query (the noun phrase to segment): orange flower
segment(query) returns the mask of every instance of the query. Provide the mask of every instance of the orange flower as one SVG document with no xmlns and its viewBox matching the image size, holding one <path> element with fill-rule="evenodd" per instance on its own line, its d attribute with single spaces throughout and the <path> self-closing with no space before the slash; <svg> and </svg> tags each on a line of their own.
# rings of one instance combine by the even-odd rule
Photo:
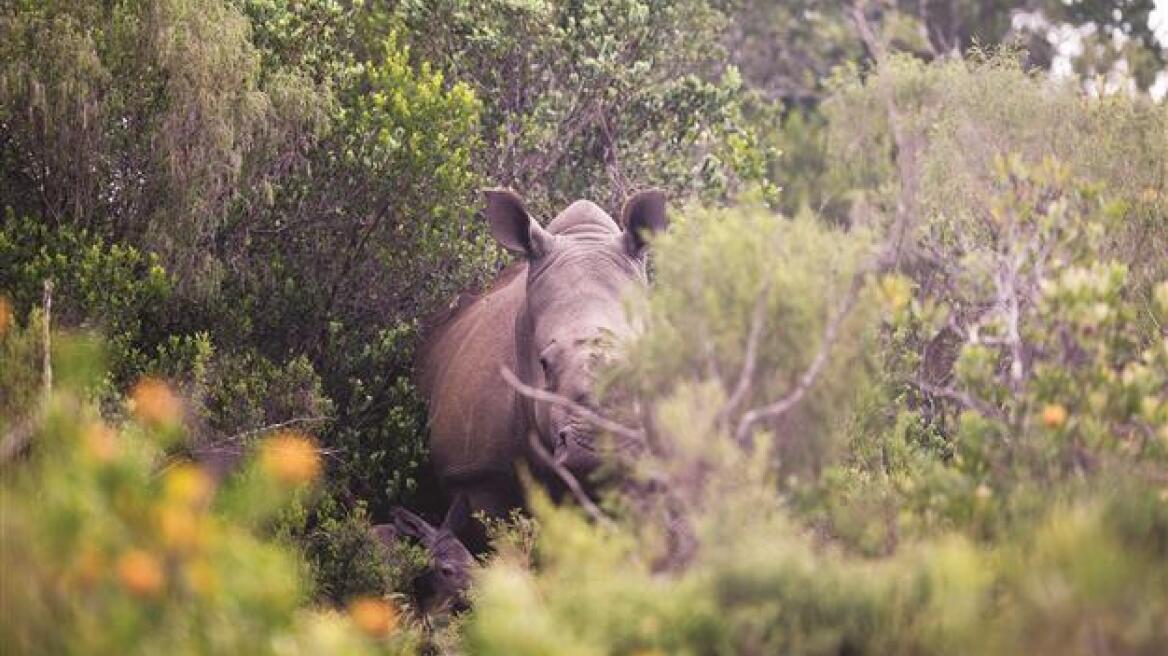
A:
<svg viewBox="0 0 1168 656">
<path fill-rule="evenodd" d="M 1049 428 L 1054 429 L 1060 428 L 1065 424 L 1068 417 L 1067 409 L 1062 404 L 1047 404 L 1042 411 L 1042 420 L 1044 425 Z"/>
<path fill-rule="evenodd" d="M 301 434 L 293 432 L 283 432 L 265 440 L 260 449 L 260 464 L 263 469 L 278 480 L 289 485 L 300 485 L 310 483 L 319 475 L 321 468 L 321 460 L 311 439 Z"/>
<path fill-rule="evenodd" d="M 189 506 L 199 506 L 205 504 L 210 498 L 213 492 L 214 484 L 210 476 L 202 467 L 189 463 L 182 463 L 169 470 L 164 478 L 164 493 L 166 498 L 171 501 Z"/>
<path fill-rule="evenodd" d="M 115 459 L 120 451 L 117 433 L 101 421 L 89 423 L 82 432 L 82 442 L 86 452 L 99 462 L 106 463 Z"/>
<path fill-rule="evenodd" d="M 152 378 L 144 378 L 138 382 L 131 393 L 132 411 L 139 420 L 155 427 L 172 427 L 180 420 L 182 409 L 180 400 L 165 382 Z"/>
<path fill-rule="evenodd" d="M 395 607 L 384 600 L 370 597 L 362 597 L 351 602 L 349 606 L 349 614 L 356 626 L 368 635 L 377 638 L 388 636 L 397 628 L 399 621 L 399 616 Z"/>
<path fill-rule="evenodd" d="M 118 577 L 123 586 L 133 595 L 144 598 L 157 596 L 162 590 L 165 584 L 165 576 L 161 563 L 157 557 L 145 550 L 135 549 L 127 552 L 118 559 L 117 566 Z"/>
<path fill-rule="evenodd" d="M 79 585 L 86 589 L 90 588 L 97 582 L 105 568 L 104 558 L 101 552 L 90 544 L 80 548 L 73 566 L 73 572 Z"/>
<path fill-rule="evenodd" d="M 182 553 L 188 553 L 198 548 L 203 543 L 203 527 L 199 519 L 189 508 L 175 505 L 165 505 L 158 511 L 158 523 L 159 533 L 163 543 L 171 550 Z"/>
<path fill-rule="evenodd" d="M 0 336 L 4 335 L 9 327 L 12 323 L 12 309 L 10 304 L 6 297 L 0 295 Z"/>
<path fill-rule="evenodd" d="M 196 594 L 206 596 L 214 594 L 218 588 L 218 576 L 211 564 L 204 560 L 194 560 L 185 565 L 184 572 L 187 583 Z"/>
</svg>

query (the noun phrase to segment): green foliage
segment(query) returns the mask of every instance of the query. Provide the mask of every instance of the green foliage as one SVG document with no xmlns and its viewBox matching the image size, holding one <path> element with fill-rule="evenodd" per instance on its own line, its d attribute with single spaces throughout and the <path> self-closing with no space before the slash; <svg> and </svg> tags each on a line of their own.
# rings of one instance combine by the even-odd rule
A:
<svg viewBox="0 0 1168 656">
<path fill-rule="evenodd" d="M 82 228 L 55 228 L 33 217 L 19 217 L 9 208 L 0 226 L 0 286 L 10 298 L 17 316 L 23 317 L 42 301 L 44 281 L 53 282 L 54 320 L 69 325 L 89 325 L 106 333 L 115 369 L 113 373 L 118 384 L 124 384 L 141 373 L 151 355 L 149 345 L 164 319 L 156 314 L 158 306 L 170 298 L 174 281 L 161 267 L 156 257 L 145 254 L 131 246 L 107 243 Z"/>
<path fill-rule="evenodd" d="M 418 646 L 413 626 L 398 627 L 395 601 L 426 563 L 419 549 L 383 550 L 367 529 L 393 506 L 422 497 L 426 409 L 411 381 L 412 358 L 432 312 L 493 276 L 502 259 L 475 210 L 479 186 L 514 186 L 542 219 L 582 196 L 615 210 L 634 187 L 665 186 L 675 226 L 653 246 L 654 291 L 628 304 L 644 330 L 604 382 L 615 417 L 647 431 L 601 504 L 613 521 L 592 523 L 535 495 L 532 513 L 492 525 L 497 552 L 476 583 L 474 610 L 429 636 L 431 649 L 477 653 L 1154 653 L 1166 643 L 1168 515 L 1163 473 L 1168 455 L 1168 191 L 1168 112 L 1142 94 L 1082 94 L 1123 84 L 1124 67 L 1146 89 L 1163 59 L 1146 26 L 1150 3 L 1028 3 L 1052 20 L 1096 23 L 1073 67 L 1084 80 L 1053 82 L 1031 68 L 1050 63 L 1045 30 L 1012 26 L 1014 3 L 996 0 L 861 3 L 670 0 L 570 1 L 130 0 L 110 3 L 17 1 L 0 12 L 0 514 L 4 643 L 22 652 L 410 652 Z M 43 338 L 44 281 L 53 281 L 52 326 L 98 330 L 102 338 Z M 1030 53 L 962 51 L 1010 34 L 1036 47 Z M 230 474 L 215 483 L 183 454 L 221 455 Z M 319 607 L 348 604 L 349 618 Z"/>
<path fill-rule="evenodd" d="M 691 209 L 655 247 L 656 285 L 641 312 L 647 329 L 618 378 L 637 388 L 649 437 L 643 454 L 632 459 L 633 482 L 609 494 L 613 524 L 590 524 L 573 509 L 534 504 L 540 527 L 532 559 L 503 554 L 483 574 L 466 637 L 478 653 L 552 653 L 567 644 L 580 653 L 1088 653 L 1100 648 L 1122 653 L 1152 653 L 1166 643 L 1162 618 L 1168 603 L 1163 568 L 1168 501 L 1164 481 L 1168 370 L 1163 329 L 1168 295 L 1162 259 L 1136 245 L 1165 237 L 1161 192 L 1166 153 L 1163 110 L 1137 99 L 1082 100 L 1066 89 L 1049 88 L 1000 56 L 978 64 L 951 62 L 927 65 L 895 57 L 865 81 L 842 85 L 829 105 L 829 135 L 837 148 L 823 174 L 851 187 L 852 231 L 829 230 L 807 216 L 788 220 L 749 210 L 710 212 Z M 821 351 L 827 324 L 854 272 L 876 268 L 840 327 L 828 361 L 796 406 L 743 446 L 742 417 L 795 391 Z"/>
<path fill-rule="evenodd" d="M 0 585 L 11 606 L 0 625 L 3 642 L 17 653 L 153 653 L 176 650 L 192 653 L 321 653 L 411 653 L 413 640 L 408 630 L 395 631 L 396 611 L 386 602 L 368 600 L 348 618 L 333 613 L 304 611 L 304 567 L 295 553 L 259 535 L 255 529 L 309 483 L 320 467 L 313 446 L 301 437 L 284 437 L 265 442 L 243 470 L 226 481 L 216 481 L 199 464 L 166 459 L 165 450 L 182 432 L 176 399 L 163 384 L 139 384 L 132 399 L 136 420 L 115 428 L 108 425 L 76 394 L 94 383 L 78 373 L 94 367 L 81 355 L 59 362 L 59 381 L 68 381 L 46 399 L 30 431 L 30 453 L 18 461 L 7 460 L 0 504 L 0 553 L 5 574 Z M 392 624 L 369 622 L 370 603 L 382 609 Z M 57 334 L 69 352 L 69 338 Z M 5 344 L 19 336 L 0 335 Z"/>
<path fill-rule="evenodd" d="M 732 197 L 745 184 L 763 184 L 774 194 L 765 177 L 765 152 L 742 113 L 740 76 L 722 62 L 718 40 L 725 19 L 710 3 L 683 0 L 600 2 L 529 2 L 445 0 L 441 2 L 405 2 L 397 14 L 419 55 L 472 86 L 485 104 L 483 119 L 484 142 L 496 145 L 486 150 L 481 167 L 498 183 L 520 189 L 538 213 L 549 216 L 576 198 L 588 198 L 615 208 L 633 188 L 650 185 L 666 187 L 675 198 L 698 193 L 714 198 Z"/>
</svg>

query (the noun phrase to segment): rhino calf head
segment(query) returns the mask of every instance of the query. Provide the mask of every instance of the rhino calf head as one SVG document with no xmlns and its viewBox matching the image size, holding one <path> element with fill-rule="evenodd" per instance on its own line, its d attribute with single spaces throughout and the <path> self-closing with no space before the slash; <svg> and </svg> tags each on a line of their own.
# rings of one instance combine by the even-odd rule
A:
<svg viewBox="0 0 1168 656">
<path fill-rule="evenodd" d="M 646 259 L 648 237 L 667 228 L 665 196 L 657 189 L 633 194 L 623 208 L 622 227 L 594 203 L 581 200 L 572 204 L 549 223 L 546 229 L 531 217 L 519 196 L 508 190 L 487 190 L 487 215 L 493 236 L 502 246 L 528 260 L 525 301 L 516 322 L 516 374 L 527 384 L 571 400 L 581 408 L 599 411 L 595 389 L 598 370 L 605 362 L 614 343 L 629 336 L 632 330 L 625 307 L 629 291 L 647 286 Z M 594 427 L 581 416 L 580 410 L 525 399 L 527 422 L 557 463 L 581 478 L 592 473 L 601 462 Z"/>
<path fill-rule="evenodd" d="M 469 509 L 464 498 L 460 497 L 452 506 L 441 526 L 436 528 L 417 515 L 403 508 L 392 509 L 390 523 L 373 526 L 370 531 L 386 547 L 391 548 L 402 538 L 414 539 L 426 550 L 430 562 L 414 581 L 414 595 L 421 610 L 429 614 L 451 611 L 460 612 L 469 608 L 467 595 L 471 582 L 471 574 L 476 563 L 474 557 L 455 534 L 459 524 L 470 520 Z"/>
</svg>

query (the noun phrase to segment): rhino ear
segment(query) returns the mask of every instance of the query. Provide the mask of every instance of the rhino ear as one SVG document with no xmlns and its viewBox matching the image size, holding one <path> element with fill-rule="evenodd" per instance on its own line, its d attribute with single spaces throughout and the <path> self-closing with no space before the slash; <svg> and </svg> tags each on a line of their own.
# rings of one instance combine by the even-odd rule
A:
<svg viewBox="0 0 1168 656">
<path fill-rule="evenodd" d="M 391 547 L 397 540 L 399 536 L 399 532 L 393 524 L 381 524 L 370 527 L 370 531 L 374 538 L 387 547 Z"/>
<path fill-rule="evenodd" d="M 437 530 L 425 520 L 408 510 L 399 507 L 392 509 L 391 514 L 393 527 L 402 535 L 416 538 L 426 545 L 432 544 L 436 538 Z"/>
<path fill-rule="evenodd" d="M 650 236 L 664 231 L 668 225 L 665 194 L 655 188 L 635 193 L 625 204 L 622 214 L 622 223 L 625 229 L 624 240 L 626 250 L 631 256 L 638 257 L 642 255 Z"/>
<path fill-rule="evenodd" d="M 448 510 L 443 522 L 441 528 L 455 534 L 459 534 L 472 518 L 468 500 L 466 494 L 459 494 L 455 499 Z"/>
<path fill-rule="evenodd" d="M 483 191 L 487 204 L 486 213 L 493 236 L 503 247 L 512 252 L 533 259 L 542 256 L 550 250 L 554 237 L 540 226 L 530 215 L 524 206 L 522 200 L 515 192 L 505 189 L 488 189 Z"/>
</svg>

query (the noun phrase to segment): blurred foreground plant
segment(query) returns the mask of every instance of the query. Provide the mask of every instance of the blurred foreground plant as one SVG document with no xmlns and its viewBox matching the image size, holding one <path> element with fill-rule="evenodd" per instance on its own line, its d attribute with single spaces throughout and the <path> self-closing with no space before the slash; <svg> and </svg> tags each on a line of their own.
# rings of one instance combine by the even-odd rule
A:
<svg viewBox="0 0 1168 656">
<path fill-rule="evenodd" d="M 16 653 L 409 653 L 416 641 L 391 601 L 369 598 L 353 605 L 348 615 L 308 609 L 305 565 L 295 553 L 264 537 L 260 529 L 320 478 L 321 457 L 311 437 L 287 432 L 262 439 L 255 457 L 248 458 L 239 472 L 220 482 L 198 462 L 168 459 L 165 453 L 184 436 L 182 399 L 161 379 L 145 379 L 135 386 L 127 403 L 132 420 L 121 426 L 109 425 L 83 397 L 94 382 L 77 372 L 96 371 L 97 348 L 77 338 L 60 339 L 54 364 L 62 383 L 33 415 L 34 426 L 27 452 L 3 463 L 0 506 L 0 592 L 6 609 L 0 624 L 0 640 Z M 5 345 L 23 337 L 21 329 L 7 327 L 0 339 Z M 6 378 L 22 363 L 5 358 L 3 374 Z"/>
</svg>

